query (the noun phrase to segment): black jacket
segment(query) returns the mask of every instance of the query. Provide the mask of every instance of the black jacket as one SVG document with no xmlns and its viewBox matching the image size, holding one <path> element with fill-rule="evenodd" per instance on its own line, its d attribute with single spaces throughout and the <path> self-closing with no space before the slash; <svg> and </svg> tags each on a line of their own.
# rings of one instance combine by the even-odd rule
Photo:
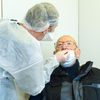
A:
<svg viewBox="0 0 100 100">
<path fill-rule="evenodd" d="M 44 100 L 100 100 L 100 69 L 94 68 L 92 66 L 93 62 L 89 61 L 88 62 L 80 67 L 79 66 L 78 62 L 76 62 L 76 64 L 72 66 L 77 68 L 74 70 L 74 74 L 70 75 L 70 73 L 67 73 L 68 69 L 64 68 L 61 66 L 60 66 L 54 70 L 51 76 L 50 82 L 47 84 L 46 85 L 44 92 Z"/>
</svg>

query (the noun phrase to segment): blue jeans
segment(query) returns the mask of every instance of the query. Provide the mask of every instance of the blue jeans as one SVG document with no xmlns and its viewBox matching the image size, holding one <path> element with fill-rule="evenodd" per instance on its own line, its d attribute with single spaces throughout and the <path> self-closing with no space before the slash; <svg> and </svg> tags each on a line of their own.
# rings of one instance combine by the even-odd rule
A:
<svg viewBox="0 0 100 100">
<path fill-rule="evenodd" d="M 13 75 L 11 75 L 6 71 L 4 69 L 0 68 L 0 100 L 18 100 L 17 93 L 14 81 L 14 78 L 11 76 Z"/>
</svg>

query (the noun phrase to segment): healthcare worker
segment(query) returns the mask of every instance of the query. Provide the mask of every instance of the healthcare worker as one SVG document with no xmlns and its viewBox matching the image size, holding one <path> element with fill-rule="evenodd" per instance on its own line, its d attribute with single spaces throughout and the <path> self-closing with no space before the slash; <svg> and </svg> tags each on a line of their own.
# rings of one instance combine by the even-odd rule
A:
<svg viewBox="0 0 100 100">
<path fill-rule="evenodd" d="M 28 10 L 23 21 L 21 22 L 19 22 L 15 20 L 1 20 L 0 23 L 0 100 L 18 100 L 17 91 L 16 93 L 15 82 L 19 88 L 26 93 L 27 93 L 34 96 L 40 93 L 44 88 L 46 83 L 49 82 L 51 73 L 59 64 L 61 62 L 65 61 L 65 60 L 67 57 L 65 53 L 66 53 L 66 50 L 56 53 L 55 55 L 48 60 L 47 64 L 43 65 L 43 58 L 40 47 L 39 41 L 43 40 L 41 39 L 46 39 L 46 37 L 48 34 L 48 32 L 53 32 L 56 26 L 57 26 L 58 20 L 59 15 L 56 9 L 52 4 L 43 2 L 45 3 L 41 3 L 37 4 Z"/>
</svg>

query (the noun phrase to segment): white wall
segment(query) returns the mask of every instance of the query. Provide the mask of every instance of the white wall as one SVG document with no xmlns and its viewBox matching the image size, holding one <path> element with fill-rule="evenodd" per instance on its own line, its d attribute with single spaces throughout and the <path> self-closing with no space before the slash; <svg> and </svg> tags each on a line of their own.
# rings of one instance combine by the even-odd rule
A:
<svg viewBox="0 0 100 100">
<path fill-rule="evenodd" d="M 0 1 L 0 19 L 1 17 L 1 0 Z"/>
<path fill-rule="evenodd" d="M 81 55 L 80 60 L 81 64 L 82 64 L 88 60 L 90 60 L 94 62 L 94 65 L 93 66 L 100 68 L 100 0 L 79 0 L 79 44 L 81 51 Z"/>
</svg>

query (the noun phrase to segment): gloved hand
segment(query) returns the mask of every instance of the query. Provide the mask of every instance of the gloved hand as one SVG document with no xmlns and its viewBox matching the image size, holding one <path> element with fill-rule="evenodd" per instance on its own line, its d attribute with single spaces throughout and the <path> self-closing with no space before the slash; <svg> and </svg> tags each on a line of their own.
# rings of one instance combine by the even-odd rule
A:
<svg viewBox="0 0 100 100">
<path fill-rule="evenodd" d="M 68 54 L 68 50 L 63 50 L 61 51 L 57 51 L 59 52 L 55 53 L 56 58 L 59 63 L 61 62 L 65 62 L 67 58 Z"/>
</svg>

